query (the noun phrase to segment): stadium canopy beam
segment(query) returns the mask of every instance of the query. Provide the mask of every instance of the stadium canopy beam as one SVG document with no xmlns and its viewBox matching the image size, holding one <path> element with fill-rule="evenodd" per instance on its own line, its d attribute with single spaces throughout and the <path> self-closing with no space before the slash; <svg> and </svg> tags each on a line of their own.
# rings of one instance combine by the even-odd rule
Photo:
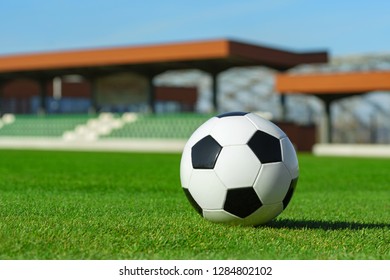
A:
<svg viewBox="0 0 390 280">
<path fill-rule="evenodd" d="M 136 73 L 146 73 L 148 78 L 153 77 L 168 70 L 199 69 L 211 74 L 215 83 L 218 73 L 233 67 L 258 66 L 263 66 L 282 71 L 287 70 L 300 64 L 311 63 L 323 63 L 328 61 L 328 56 L 326 51 L 306 52 L 294 52 L 226 39 L 198 41 L 139 46 L 117 47 L 101 49 L 92 49 L 23 54 L 0 56 L 0 78 L 15 79 L 22 77 L 31 76 L 37 77 L 37 80 L 52 77 L 73 74 L 79 74 L 85 76 L 100 76 L 127 71 L 132 71 Z M 215 110 L 218 106 L 217 95 L 217 85 L 213 89 L 213 104 Z M 154 105 L 154 94 L 150 93 L 150 106 Z"/>
<path fill-rule="evenodd" d="M 325 116 L 327 120 L 327 142 L 332 143 L 332 126 L 331 105 L 333 101 L 343 98 L 355 95 L 359 95 L 374 91 L 390 91 L 390 71 L 372 71 L 370 72 L 355 72 L 333 73 L 294 74 L 278 74 L 276 77 L 275 86 L 277 91 L 283 95 L 292 95 L 297 94 L 312 95 L 317 97 L 323 101 L 325 105 Z"/>
</svg>

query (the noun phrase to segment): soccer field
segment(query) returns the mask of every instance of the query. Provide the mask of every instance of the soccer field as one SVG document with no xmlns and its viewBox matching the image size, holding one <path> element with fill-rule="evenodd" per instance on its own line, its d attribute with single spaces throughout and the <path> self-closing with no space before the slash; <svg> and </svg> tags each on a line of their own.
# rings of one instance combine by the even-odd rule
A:
<svg viewBox="0 0 390 280">
<path fill-rule="evenodd" d="M 390 260 L 390 159 L 378 159 L 319 157 L 299 153 L 300 176 L 296 191 L 288 207 L 277 219 L 266 225 L 254 228 L 211 223 L 200 217 L 188 202 L 180 185 L 179 172 L 180 154 L 26 151 L 0 150 L 0 259 L 385 259 Z"/>
</svg>

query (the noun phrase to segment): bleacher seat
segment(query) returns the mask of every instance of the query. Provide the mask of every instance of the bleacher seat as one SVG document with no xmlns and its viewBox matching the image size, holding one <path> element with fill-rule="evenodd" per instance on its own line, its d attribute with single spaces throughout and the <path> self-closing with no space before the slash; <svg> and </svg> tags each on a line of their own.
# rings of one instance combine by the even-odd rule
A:
<svg viewBox="0 0 390 280">
<path fill-rule="evenodd" d="M 7 123 L 3 121 L 3 125 L 0 131 L 0 136 L 19 137 L 27 136 L 32 137 L 61 137 L 65 131 L 73 129 L 76 125 L 84 123 L 92 116 L 86 115 L 47 115 L 43 116 L 29 115 L 16 115 L 12 121 Z"/>
<path fill-rule="evenodd" d="M 193 114 L 186 114 L 182 114 L 140 115 L 132 121 L 127 122 L 119 129 L 114 130 L 109 134 L 104 137 L 110 138 L 158 138 L 185 139 L 189 137 L 197 127 L 198 127 L 210 117 L 209 115 Z"/>
<path fill-rule="evenodd" d="M 57 137 L 66 140 L 95 140 L 101 138 L 111 139 L 120 138 L 138 138 L 187 139 L 193 132 L 198 127 L 210 117 L 210 115 L 206 115 L 191 113 L 161 114 L 142 114 L 126 113 L 122 115 L 107 113 L 103 113 L 99 115 L 46 115 L 41 116 L 33 115 L 20 115 L 12 116 L 8 115 L 1 118 L 0 137 L 49 137 L 53 138 Z"/>
</svg>

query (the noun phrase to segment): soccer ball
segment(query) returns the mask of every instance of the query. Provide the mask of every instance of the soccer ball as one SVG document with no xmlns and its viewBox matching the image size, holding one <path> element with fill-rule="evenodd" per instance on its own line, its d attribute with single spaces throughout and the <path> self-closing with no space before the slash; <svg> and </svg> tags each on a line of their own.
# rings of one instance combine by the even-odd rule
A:
<svg viewBox="0 0 390 280">
<path fill-rule="evenodd" d="M 180 166 L 180 176 L 182 187 L 188 199 L 197 212 L 206 219 L 215 222 L 254 226 L 266 223 L 281 213 L 288 205 L 295 189 L 299 174 L 298 162 L 295 150 L 289 139 L 281 129 L 271 122 L 254 113 L 232 112 L 213 117 L 207 121 L 194 132 L 185 145 L 182 155 Z"/>
</svg>

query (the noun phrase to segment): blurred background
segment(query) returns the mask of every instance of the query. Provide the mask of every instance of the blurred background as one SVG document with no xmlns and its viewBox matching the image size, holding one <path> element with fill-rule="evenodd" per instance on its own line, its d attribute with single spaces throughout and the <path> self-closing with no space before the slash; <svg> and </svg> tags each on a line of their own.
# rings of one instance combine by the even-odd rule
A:
<svg viewBox="0 0 390 280">
<path fill-rule="evenodd" d="M 256 111 L 293 132 L 294 144 L 301 150 L 310 151 L 315 143 L 326 142 L 349 144 L 390 144 L 390 91 L 375 90 L 338 99 L 331 103 L 331 139 L 324 138 L 324 117 L 326 110 L 323 100 L 311 94 L 293 94 L 283 97 L 275 86 L 277 74 L 343 73 L 358 72 L 390 72 L 390 22 L 389 17 L 390 1 L 317 1 L 299 0 L 253 1 L 126 1 L 86 0 L 48 1 L 47 0 L 1 1 L 0 74 L 0 140 L 41 138 L 65 141 L 94 141 L 108 139 L 186 139 L 195 128 L 212 115 L 228 111 Z M 180 67 L 155 74 L 149 82 L 144 72 L 134 67 L 121 69 L 94 76 L 94 82 L 76 68 L 67 68 L 49 75 L 50 69 L 45 69 L 45 80 L 42 80 L 42 69 L 21 70 L 3 67 L 10 59 L 28 64 L 29 55 L 46 53 L 150 46 L 194 41 L 233 40 L 257 46 L 279 49 L 294 53 L 327 52 L 327 61 L 312 63 L 300 63 L 282 71 L 263 64 L 226 68 L 215 76 L 203 69 Z M 151 86 L 155 88 L 153 106 L 151 110 L 149 96 L 139 92 Z M 213 102 L 213 93 L 217 89 L 218 108 Z M 308 143 L 297 143 L 303 139 L 294 133 L 304 134 Z M 97 87 L 98 96 L 91 97 Z M 90 68 L 88 74 L 95 73 Z M 42 98 L 42 88 L 46 92 Z"/>
</svg>

